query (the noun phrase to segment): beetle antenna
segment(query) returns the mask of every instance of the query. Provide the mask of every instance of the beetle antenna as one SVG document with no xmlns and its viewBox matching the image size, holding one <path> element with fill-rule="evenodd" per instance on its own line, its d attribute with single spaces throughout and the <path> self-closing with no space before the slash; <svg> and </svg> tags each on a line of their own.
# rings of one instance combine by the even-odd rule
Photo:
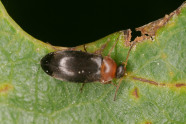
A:
<svg viewBox="0 0 186 124">
<path fill-rule="evenodd" d="M 116 100 L 116 96 L 119 88 L 122 81 L 122 77 L 119 81 L 119 84 L 117 86 L 114 97 L 114 102 Z"/>
<path fill-rule="evenodd" d="M 127 57 L 125 62 L 122 63 L 125 64 L 124 69 L 126 73 L 126 68 L 129 56 L 130 53 L 133 47 L 136 43 L 134 40 L 128 52 Z M 119 88 L 122 81 L 122 77 L 119 81 L 119 84 L 117 86 L 114 97 L 114 102 L 116 100 L 116 96 Z"/>
<path fill-rule="evenodd" d="M 129 56 L 130 53 L 133 47 L 136 43 L 134 40 L 128 52 L 127 57 L 125 62 L 122 63 L 125 64 L 124 69 L 126 73 L 126 68 Z"/>
</svg>

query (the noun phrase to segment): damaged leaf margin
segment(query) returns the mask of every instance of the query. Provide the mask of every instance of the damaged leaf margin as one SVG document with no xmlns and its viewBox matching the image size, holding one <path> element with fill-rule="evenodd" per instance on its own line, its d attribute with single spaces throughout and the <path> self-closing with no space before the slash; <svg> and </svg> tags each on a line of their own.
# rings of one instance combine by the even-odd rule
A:
<svg viewBox="0 0 186 124">
<path fill-rule="evenodd" d="M 155 37 L 157 30 L 166 25 L 170 20 L 171 19 L 175 17 L 173 16 L 178 16 L 180 13 L 182 8 L 186 7 L 186 2 L 184 2 L 181 6 L 174 11 L 168 15 L 167 14 L 162 18 L 155 21 L 149 23 L 143 26 L 136 28 L 136 31 L 140 31 L 142 36 L 138 37 L 136 37 L 134 41 L 141 42 L 139 41 L 143 41 L 148 39 L 152 40 L 151 39 L 153 40 L 154 36 Z"/>
</svg>

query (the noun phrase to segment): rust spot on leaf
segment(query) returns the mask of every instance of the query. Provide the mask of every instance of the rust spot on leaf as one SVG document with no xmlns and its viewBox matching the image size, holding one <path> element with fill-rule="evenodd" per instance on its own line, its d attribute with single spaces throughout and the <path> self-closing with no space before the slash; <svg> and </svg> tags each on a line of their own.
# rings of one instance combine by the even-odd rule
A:
<svg viewBox="0 0 186 124">
<path fill-rule="evenodd" d="M 136 89 L 135 87 L 132 93 L 132 94 L 135 98 L 139 98 L 139 92 L 137 86 Z"/>
<path fill-rule="evenodd" d="M 0 87 L 0 95 L 4 95 L 10 91 L 12 88 L 13 90 L 13 86 L 10 84 L 4 83 L 6 84 L 1 84 Z"/>
<path fill-rule="evenodd" d="M 142 82 L 147 83 L 158 86 L 162 86 L 173 87 L 178 87 L 176 88 L 181 87 L 186 87 L 186 84 L 184 83 L 169 84 L 171 83 L 168 84 L 155 82 L 156 81 L 149 80 L 144 78 L 136 77 L 133 76 L 132 79 L 137 80 Z"/>
<path fill-rule="evenodd" d="M 151 37 L 155 36 L 156 31 L 160 28 L 166 24 L 167 24 L 167 23 L 174 15 L 178 15 L 180 12 L 180 11 L 183 7 L 185 3 L 183 3 L 180 7 L 168 15 L 164 15 L 166 16 L 162 18 L 155 21 L 149 23 L 141 27 L 136 28 L 136 31 L 141 31 L 142 37 L 145 35 L 147 35 Z"/>
<path fill-rule="evenodd" d="M 152 122 L 145 122 L 145 124 L 152 124 Z"/>
</svg>

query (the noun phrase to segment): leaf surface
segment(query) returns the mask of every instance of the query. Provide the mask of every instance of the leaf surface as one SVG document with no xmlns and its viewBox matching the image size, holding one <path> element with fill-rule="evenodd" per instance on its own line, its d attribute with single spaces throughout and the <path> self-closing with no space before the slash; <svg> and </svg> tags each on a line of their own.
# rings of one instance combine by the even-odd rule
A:
<svg viewBox="0 0 186 124">
<path fill-rule="evenodd" d="M 186 123 L 186 45 L 186 5 L 185 3 L 174 12 L 157 21 L 148 24 L 137 29 L 147 35 L 135 40 L 137 43 L 130 53 L 127 69 L 127 75 L 122 78 L 122 82 L 118 92 L 116 101 L 113 100 L 116 87 L 112 85 L 103 85 L 98 82 L 94 83 L 86 84 L 82 93 L 79 91 L 81 84 L 60 81 L 53 78 L 44 73 L 40 66 L 40 61 L 43 56 L 52 51 L 68 49 L 63 47 L 55 47 L 44 43 L 34 38 L 23 31 L 9 16 L 1 3 L 0 4 L 0 90 L 0 122 L 4 124 L 7 123 L 36 123 L 40 124 L 45 123 L 92 123 L 175 123 Z M 115 60 L 117 64 L 121 64 L 126 58 L 130 43 L 128 39 L 130 36 L 124 31 L 119 31 L 103 38 L 95 42 L 87 44 L 86 47 L 88 52 L 94 52 L 103 49 L 103 56 L 107 55 L 115 42 L 118 42 L 111 53 L 111 57 Z M 83 50 L 83 46 L 77 46 L 75 50 Z M 113 80 L 117 84 L 120 80 Z"/>
</svg>

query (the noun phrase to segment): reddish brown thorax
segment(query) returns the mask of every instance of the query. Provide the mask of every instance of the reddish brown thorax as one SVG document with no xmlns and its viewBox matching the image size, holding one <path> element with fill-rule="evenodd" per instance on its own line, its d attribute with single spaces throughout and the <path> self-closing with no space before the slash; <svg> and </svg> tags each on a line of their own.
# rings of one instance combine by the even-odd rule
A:
<svg viewBox="0 0 186 124">
<path fill-rule="evenodd" d="M 105 58 L 104 56 L 103 62 L 101 68 L 101 81 L 102 83 L 110 81 L 114 78 L 115 78 L 116 74 L 116 70 L 117 66 L 116 64 L 110 57 L 106 56 Z"/>
</svg>

